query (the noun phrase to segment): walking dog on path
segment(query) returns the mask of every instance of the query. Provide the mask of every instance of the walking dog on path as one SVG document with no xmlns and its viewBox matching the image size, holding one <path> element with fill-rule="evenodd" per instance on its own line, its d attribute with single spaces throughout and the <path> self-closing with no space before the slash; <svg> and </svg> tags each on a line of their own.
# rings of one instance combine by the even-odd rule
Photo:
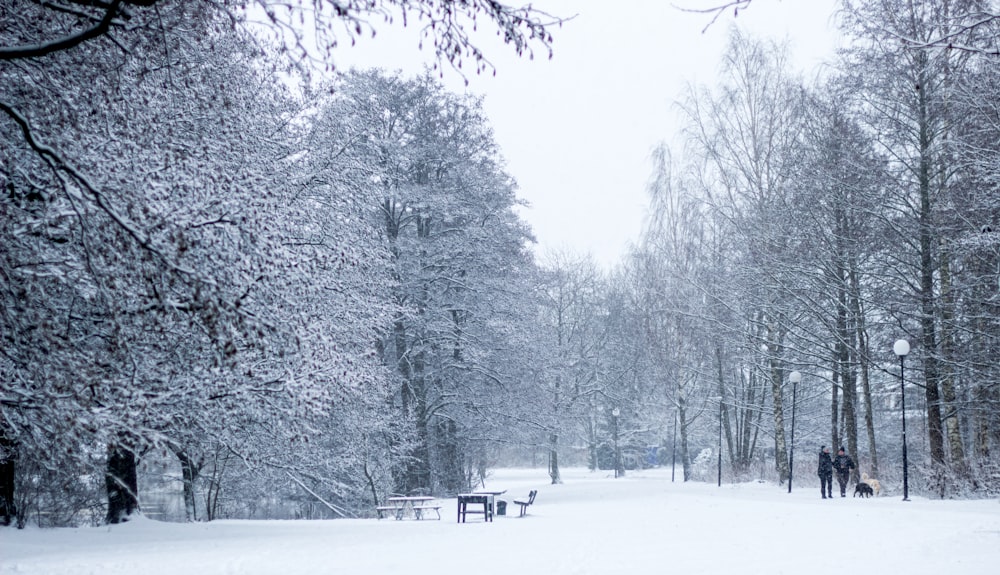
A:
<svg viewBox="0 0 1000 575">
<path fill-rule="evenodd" d="M 873 478 L 869 478 L 868 474 L 862 472 L 861 481 L 866 484 L 872 489 L 873 495 L 878 496 L 880 495 L 881 488 L 879 480 Z"/>
</svg>

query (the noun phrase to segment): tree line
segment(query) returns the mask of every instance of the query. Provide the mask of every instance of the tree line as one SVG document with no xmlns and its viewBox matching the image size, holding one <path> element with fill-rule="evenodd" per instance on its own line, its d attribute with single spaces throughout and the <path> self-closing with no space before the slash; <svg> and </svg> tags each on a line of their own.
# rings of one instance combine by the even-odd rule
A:
<svg viewBox="0 0 1000 575">
<path fill-rule="evenodd" d="M 456 22 L 482 15 L 520 52 L 548 47 L 547 15 L 491 2 L 348 2 L 299 7 L 261 2 L 253 6 L 178 1 L 33 3 L 10 0 L 1 7 L 8 23 L 0 33 L 0 172 L 2 232 L 0 392 L 0 515 L 6 523 L 56 525 L 122 521 L 141 508 L 143 480 L 164 465 L 183 496 L 187 520 L 252 515 L 261 502 L 306 497 L 336 516 L 358 515 L 392 491 L 457 491 L 488 465 L 489 447 L 518 424 L 501 404 L 517 391 L 528 343 L 522 334 L 532 264 L 528 250 L 530 232 L 514 213 L 516 185 L 504 166 L 477 98 L 447 93 L 430 74 L 411 79 L 378 71 L 337 74 L 325 81 L 309 78 L 310 58 L 328 59 L 339 35 L 362 34 L 374 17 L 418 19 L 443 63 L 489 65 Z M 293 24 L 305 9 L 316 22 L 319 52 L 300 56 L 306 40 Z M 252 9 L 263 10 L 270 25 L 254 29 Z"/>
<path fill-rule="evenodd" d="M 722 448 L 730 481 L 761 477 L 787 482 L 795 446 L 845 445 L 883 485 L 898 478 L 899 419 L 910 422 L 915 488 L 940 496 L 995 492 L 1000 481 L 990 455 L 1000 440 L 997 377 L 998 209 L 996 21 L 986 2 L 844 2 L 841 20 L 851 44 L 824 80 L 809 85 L 788 72 L 786 49 L 734 34 L 716 87 L 692 87 L 677 105 L 688 126 L 681 148 L 660 147 L 653 156 L 648 222 L 630 256 L 610 273 L 578 253 L 531 254 L 532 232 L 515 212 L 520 203 L 478 97 L 447 92 L 434 77 L 361 70 L 310 78 L 309 59 L 330 62 L 333 45 L 412 8 L 442 62 L 489 64 L 455 22 L 481 14 L 520 52 L 549 49 L 554 18 L 492 2 L 393 2 L 318 3 L 318 54 L 294 25 L 298 7 L 258 2 L 268 25 L 252 28 L 242 2 L 223 7 L 187 1 L 44 3 L 5 0 L 10 25 L 0 30 L 0 246 L 0 515 L 5 523 L 57 525 L 122 521 L 148 504 L 157 484 L 181 494 L 186 520 L 269 516 L 277 508 L 297 516 L 366 516 L 390 493 L 453 494 L 483 481 L 497 464 L 544 464 L 554 484 L 567 463 L 620 471 L 679 460 L 684 481 L 705 475 L 705 458 Z M 913 345 L 905 361 L 907 413 L 899 413 L 900 365 L 890 348 L 901 337 Z M 792 370 L 804 374 L 793 396 L 787 377 Z"/>
<path fill-rule="evenodd" d="M 900 479 L 903 419 L 910 425 L 910 465 L 922 488 L 937 496 L 996 493 L 998 474 L 994 456 L 1000 435 L 1000 399 L 996 367 L 1000 237 L 996 231 L 998 158 L 996 18 L 988 1 L 884 2 L 843 2 L 837 16 L 847 44 L 819 80 L 808 83 L 788 71 L 789 47 L 733 34 L 715 87 L 691 87 L 677 104 L 687 126 L 681 146 L 659 148 L 650 185 L 650 222 L 632 258 L 642 302 L 660 354 L 671 359 L 652 368 L 666 380 L 665 391 L 676 411 L 681 435 L 704 427 L 689 415 L 690 408 L 715 411 L 733 474 L 746 477 L 755 455 L 765 454 L 778 481 L 788 480 L 791 442 L 790 415 L 798 408 L 797 442 L 807 439 L 808 472 L 819 445 L 844 446 L 861 461 L 860 469 L 873 477 Z M 913 351 L 900 360 L 892 350 L 895 339 L 907 339 Z M 794 406 L 789 373 L 803 373 Z M 901 378 L 905 378 L 906 412 L 901 414 Z"/>
</svg>

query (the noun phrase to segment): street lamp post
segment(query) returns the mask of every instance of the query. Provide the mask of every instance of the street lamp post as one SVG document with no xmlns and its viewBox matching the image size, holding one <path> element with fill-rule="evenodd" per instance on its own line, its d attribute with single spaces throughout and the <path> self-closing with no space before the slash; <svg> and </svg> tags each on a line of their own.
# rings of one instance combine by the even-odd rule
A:
<svg viewBox="0 0 1000 575">
<path fill-rule="evenodd" d="M 906 426 L 905 392 L 904 359 L 910 350 L 910 346 L 907 340 L 899 339 L 894 343 L 893 350 L 895 354 L 899 357 L 900 365 L 901 395 L 902 425 L 902 448 L 903 470 L 903 501 L 909 501 L 908 496 L 908 470 L 907 449 Z"/>
<path fill-rule="evenodd" d="M 791 424 L 789 458 L 789 472 L 788 493 L 792 492 L 793 473 L 794 453 L 794 444 L 795 418 L 797 385 L 802 379 L 801 373 L 797 371 L 792 371 L 789 375 L 789 379 L 792 383 L 793 387 Z"/>
<path fill-rule="evenodd" d="M 722 454 L 722 430 L 723 408 L 722 398 L 720 398 L 719 405 L 719 436 L 718 447 L 719 451 L 718 456 L 718 486 L 721 487 Z"/>
<path fill-rule="evenodd" d="M 619 424 L 618 420 L 620 413 L 620 409 L 616 407 L 612 410 L 613 422 L 613 434 L 615 457 L 615 477 L 617 478 L 624 475 L 624 470 L 622 469 L 621 454 L 619 444 Z"/>
</svg>

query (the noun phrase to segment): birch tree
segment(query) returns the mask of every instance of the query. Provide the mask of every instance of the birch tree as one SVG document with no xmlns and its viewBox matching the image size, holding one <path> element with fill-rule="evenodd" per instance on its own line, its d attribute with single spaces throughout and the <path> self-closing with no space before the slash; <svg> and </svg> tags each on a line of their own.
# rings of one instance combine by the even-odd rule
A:
<svg viewBox="0 0 1000 575">
<path fill-rule="evenodd" d="M 776 466 L 782 483 L 788 476 L 784 426 L 783 384 L 784 360 L 787 331 L 787 312 L 782 308 L 780 285 L 784 281 L 773 260 L 787 253 L 787 236 L 779 231 L 784 224 L 780 207 L 785 200 L 799 136 L 800 106 L 797 85 L 783 73 L 785 53 L 782 49 L 744 38 L 734 31 L 724 62 L 718 92 L 691 93 L 683 102 L 683 111 L 690 121 L 689 134 L 692 148 L 708 156 L 717 181 L 710 200 L 718 217 L 741 238 L 745 294 L 755 307 L 749 317 L 747 337 L 754 347 L 764 348 L 765 376 L 769 383 L 773 417 Z"/>
</svg>

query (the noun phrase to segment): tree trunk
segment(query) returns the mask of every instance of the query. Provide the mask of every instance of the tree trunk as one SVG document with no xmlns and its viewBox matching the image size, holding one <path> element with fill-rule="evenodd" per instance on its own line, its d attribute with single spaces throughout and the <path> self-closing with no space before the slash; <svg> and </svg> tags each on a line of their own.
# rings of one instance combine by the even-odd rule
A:
<svg viewBox="0 0 1000 575">
<path fill-rule="evenodd" d="M 106 522 L 110 524 L 117 524 L 128 520 L 131 515 L 138 510 L 137 464 L 137 460 L 133 451 L 120 444 L 109 446 L 108 452 L 107 469 L 105 475 L 108 503 Z"/>
<path fill-rule="evenodd" d="M 415 412 L 416 434 L 416 442 L 410 454 L 405 494 L 413 493 L 432 492 L 432 475 L 430 449 L 429 417 L 425 398 L 418 398 Z M 424 387 L 422 381 L 420 387 Z"/>
<path fill-rule="evenodd" d="M 375 482 L 375 478 L 369 466 L 368 456 L 366 456 L 363 462 L 363 471 L 366 481 L 367 486 L 372 496 L 372 504 L 375 508 L 382 505 L 379 499 L 378 490 Z"/>
<path fill-rule="evenodd" d="M 560 414 L 561 388 L 562 381 L 561 375 L 557 375 L 555 380 L 552 405 L 553 421 L 552 425 L 554 426 L 549 436 L 549 460 L 548 470 L 552 485 L 562 484 L 559 466 L 558 457 L 558 443 L 559 437 L 557 429 L 555 426 L 559 426 Z M 561 319 L 558 337 L 558 348 L 561 352 L 563 345 Z"/>
<path fill-rule="evenodd" d="M 207 521 L 213 521 L 219 517 L 219 504 L 222 482 L 229 459 L 229 455 L 221 452 L 218 448 L 212 460 L 212 465 L 206 483 L 206 492 L 205 496 L 206 500 L 205 511 Z"/>
<path fill-rule="evenodd" d="M 942 246 L 940 259 L 941 309 L 941 346 L 943 362 L 941 372 L 941 390 L 943 405 L 946 411 L 943 415 L 948 440 L 951 468 L 962 480 L 968 478 L 968 471 L 958 415 L 959 409 L 955 390 L 953 366 L 956 360 L 955 341 L 952 327 L 954 319 L 955 305 L 955 295 L 952 290 L 950 257 L 946 246 Z"/>
<path fill-rule="evenodd" d="M 861 290 L 856 262 L 852 261 L 850 274 L 851 290 L 852 294 L 851 299 L 852 314 L 856 318 L 857 346 L 862 385 L 865 425 L 868 441 L 870 465 L 869 477 L 876 478 L 880 477 L 876 444 L 873 412 L 870 376 L 870 353 L 864 313 L 861 308 Z"/>
<path fill-rule="evenodd" d="M 839 428 L 839 417 L 840 413 L 839 404 L 840 376 L 840 371 L 838 367 L 837 351 L 834 350 L 832 377 L 831 419 L 831 447 L 833 451 L 840 445 L 841 439 Z"/>
<path fill-rule="evenodd" d="M 919 194 L 920 202 L 919 225 L 920 267 L 920 291 L 924 381 L 927 417 L 927 427 L 931 458 L 933 466 L 932 474 L 940 474 L 945 463 L 944 444 L 940 402 L 938 358 L 934 285 L 935 266 L 933 261 L 934 227 L 931 205 L 931 140 L 925 79 L 922 72 L 917 75 L 920 80 L 918 85 L 919 161 Z M 926 67 L 927 55 L 921 50 L 917 55 L 919 64 Z M 938 493 L 943 496 L 943 481 L 937 484 Z"/>
<path fill-rule="evenodd" d="M 753 454 L 755 450 L 759 432 L 762 426 L 763 411 L 757 400 L 767 394 L 755 372 L 751 372 L 748 382 L 741 386 L 742 393 L 740 405 L 744 406 L 742 410 L 737 410 L 737 434 L 738 438 L 736 459 L 741 473 L 749 472 L 753 459 Z M 742 381 L 743 375 L 739 374 L 733 377 L 735 381 Z M 756 391 L 761 391 L 760 395 Z"/>
<path fill-rule="evenodd" d="M 594 408 L 592 404 L 591 409 L 591 413 L 588 418 L 587 427 L 588 466 L 588 470 L 592 472 L 597 471 L 599 467 L 598 462 L 598 425 L 596 417 L 594 414 Z"/>
<path fill-rule="evenodd" d="M 548 469 L 551 480 L 551 485 L 562 484 L 559 467 L 558 458 L 558 434 L 554 432 L 550 434 L 549 457 L 549 469 Z"/>
<path fill-rule="evenodd" d="M 9 526 L 17 517 L 17 510 L 15 496 L 16 464 L 18 452 L 17 443 L 6 436 L 6 426 L 0 425 L 0 525 Z"/>
<path fill-rule="evenodd" d="M 996 271 L 1000 266 L 1000 245 L 987 236 L 972 255 L 970 270 L 975 278 L 973 292 L 975 337 L 972 356 L 983 358 L 995 358 L 1000 356 L 1000 305 L 996 298 L 997 280 Z M 972 453 L 980 469 L 992 464 L 991 436 L 1000 432 L 1000 409 L 991 406 L 1000 406 L 1000 390 L 995 382 L 1000 378 L 1000 370 L 994 360 L 982 364 L 971 372 L 972 380 L 973 419 L 971 431 L 972 439 Z M 984 234 L 988 233 L 995 238 L 994 233 L 984 230 Z"/>
<path fill-rule="evenodd" d="M 405 373 L 409 375 L 409 379 L 404 379 L 403 394 L 409 397 L 408 401 L 404 400 L 407 409 L 411 412 L 414 429 L 414 435 L 411 447 L 405 458 L 400 475 L 396 479 L 396 490 L 404 494 L 431 492 L 433 487 L 430 454 L 430 444 L 429 415 L 427 403 L 427 384 L 425 378 L 425 355 L 423 351 L 415 351 L 417 344 L 410 344 L 409 353 L 412 358 L 412 363 Z"/>
<path fill-rule="evenodd" d="M 855 332 L 852 328 L 849 310 L 849 280 L 846 267 L 840 262 L 837 269 L 838 292 L 837 301 L 837 368 L 840 373 L 840 380 L 843 393 L 842 411 L 843 421 L 843 432 L 847 440 L 847 452 L 857 458 L 857 385 L 853 359 L 855 343 Z M 857 482 L 859 478 L 857 467 L 851 472 L 853 481 Z M 835 446 L 840 448 L 840 443 Z"/>
<path fill-rule="evenodd" d="M 413 377 L 411 350 L 404 317 L 401 313 L 395 319 L 393 326 L 393 347 L 395 354 L 395 367 L 400 375 L 400 391 L 401 421 L 408 421 L 415 416 L 414 402 L 415 394 L 410 382 Z M 405 453 L 405 447 L 399 451 L 402 455 L 401 461 L 397 460 L 392 467 L 393 487 L 396 492 L 407 493 L 411 487 L 411 472 L 410 454 Z"/>
<path fill-rule="evenodd" d="M 870 477 L 875 478 L 879 477 L 879 467 L 876 443 L 871 390 L 869 361 L 869 352 L 867 342 L 867 336 L 861 328 L 859 328 L 861 372 L 862 380 L 862 390 L 865 410 L 864 414 L 866 433 L 868 442 L 870 465 Z"/>
<path fill-rule="evenodd" d="M 856 458 L 858 452 L 857 429 L 857 391 L 856 376 L 851 365 L 847 363 L 844 367 L 848 372 L 844 374 L 843 380 L 844 388 L 844 399 L 843 404 L 845 433 L 847 437 L 847 452 Z M 857 467 L 851 471 L 851 480 L 856 483 L 860 480 L 859 471 Z"/>
<path fill-rule="evenodd" d="M 182 477 L 183 497 L 185 505 L 185 520 L 188 522 L 194 522 L 198 520 L 196 506 L 196 494 L 195 483 L 200 473 L 203 462 L 195 462 L 183 449 L 178 449 L 174 451 L 180 463 L 182 472 Z"/>
<path fill-rule="evenodd" d="M 782 347 L 783 333 L 772 327 L 769 331 L 770 339 L 775 347 L 773 357 L 769 358 L 769 362 L 774 418 L 774 428 L 776 468 L 779 478 L 779 484 L 783 484 L 788 478 L 788 461 L 784 430 L 783 399 L 783 371 L 780 365 L 780 358 L 782 354 Z"/>
<path fill-rule="evenodd" d="M 688 449 L 689 422 L 686 416 L 686 400 L 682 393 L 678 398 L 677 409 L 677 416 L 679 421 L 681 446 L 680 450 L 682 458 L 683 478 L 684 482 L 690 481 L 691 475 L 691 462 Z"/>
<path fill-rule="evenodd" d="M 730 412 L 729 405 L 733 405 L 732 412 L 736 414 L 735 399 L 734 395 L 730 400 L 726 393 L 726 388 L 723 375 L 721 348 L 716 347 L 717 373 L 718 392 L 722 402 L 722 422 L 724 435 L 729 454 L 730 467 L 735 470 L 737 469 L 737 457 L 734 448 L 733 432 L 730 417 Z"/>
<path fill-rule="evenodd" d="M 439 462 L 436 466 L 438 477 L 437 483 L 445 493 L 456 493 L 471 486 L 471 482 L 467 479 L 465 474 L 466 460 L 468 460 L 470 471 L 474 468 L 473 462 L 477 454 L 467 448 L 463 449 L 457 424 L 453 419 L 438 418 L 436 426 L 436 433 L 438 440 L 437 458 Z"/>
</svg>

